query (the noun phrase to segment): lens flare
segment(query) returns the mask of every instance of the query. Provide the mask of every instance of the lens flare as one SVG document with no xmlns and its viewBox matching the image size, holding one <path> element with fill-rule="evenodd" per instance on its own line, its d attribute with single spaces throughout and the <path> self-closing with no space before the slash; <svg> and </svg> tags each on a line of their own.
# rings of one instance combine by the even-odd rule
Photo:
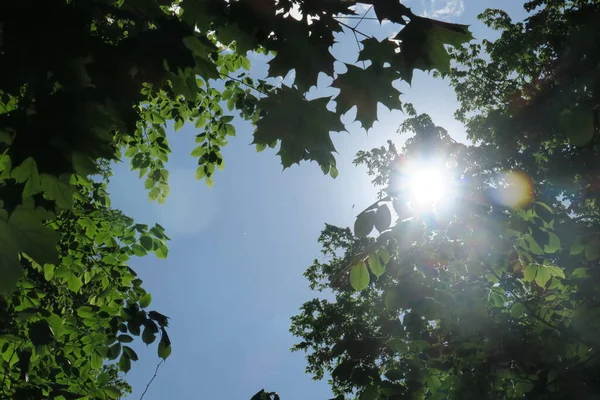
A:
<svg viewBox="0 0 600 400">
<path fill-rule="evenodd" d="M 500 175 L 500 182 L 501 186 L 496 189 L 493 197 L 496 202 L 505 206 L 515 208 L 524 207 L 531 203 L 534 199 L 534 186 L 532 180 L 526 173 L 518 171 L 510 171 Z"/>
</svg>

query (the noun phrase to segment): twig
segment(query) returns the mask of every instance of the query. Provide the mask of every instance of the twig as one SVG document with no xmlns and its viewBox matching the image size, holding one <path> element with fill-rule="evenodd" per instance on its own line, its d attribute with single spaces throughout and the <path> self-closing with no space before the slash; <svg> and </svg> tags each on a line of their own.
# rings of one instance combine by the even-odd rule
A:
<svg viewBox="0 0 600 400">
<path fill-rule="evenodd" d="M 345 16 L 341 17 L 335 17 L 337 20 L 337 18 L 342 19 L 349 19 L 374 20 L 378 20 L 378 18 L 374 17 L 370 17 L 362 16 L 364 17 L 354 16 Z"/>
<path fill-rule="evenodd" d="M 140 398 L 140 400 L 142 400 L 147 391 L 154 380 L 157 376 L 158 371 L 160 367 L 165 360 L 163 359 L 157 364 L 154 374 L 146 386 L 146 387 Z"/>
<path fill-rule="evenodd" d="M 357 35 L 355 31 L 353 31 L 353 35 L 354 35 L 357 46 L 359 53 L 361 52 L 361 48 L 360 43 L 358 39 Z M 364 59 L 362 62 L 363 69 L 366 69 L 366 65 Z"/>
<path fill-rule="evenodd" d="M 356 29 L 365 18 L 368 13 L 370 12 L 373 7 L 373 5 L 371 5 L 363 15 L 354 27 Z"/>
<path fill-rule="evenodd" d="M 268 95 L 268 93 L 264 92 L 253 86 L 248 84 L 243 81 L 239 79 L 226 74 L 220 73 L 218 73 L 222 76 L 238 82 L 244 85 L 249 88 L 254 90 L 261 94 Z"/>
<path fill-rule="evenodd" d="M 367 38 L 373 38 L 373 36 L 369 35 L 366 34 L 351 26 L 343 22 L 336 18 L 337 21 L 343 26 L 349 29 L 354 32 L 359 34 Z"/>
</svg>

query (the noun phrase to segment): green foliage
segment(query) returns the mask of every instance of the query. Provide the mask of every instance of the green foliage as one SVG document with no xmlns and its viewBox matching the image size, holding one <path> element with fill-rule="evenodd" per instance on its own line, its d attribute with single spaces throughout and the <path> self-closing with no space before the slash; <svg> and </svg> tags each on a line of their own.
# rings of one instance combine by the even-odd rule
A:
<svg viewBox="0 0 600 400">
<path fill-rule="evenodd" d="M 130 391 L 116 371 L 128 372 L 139 356 L 127 345 L 140 335 L 145 344 L 157 342 L 158 357 L 167 358 L 173 350 L 166 329 L 169 318 L 149 308 L 152 299 L 127 263 L 131 256 L 141 257 L 151 253 L 166 259 L 168 238 L 162 227 L 138 224 L 112 208 L 105 188 L 112 162 L 125 158 L 143 181 L 150 200 L 163 204 L 169 192 L 167 164 L 170 153 L 167 128 L 177 131 L 189 123 L 197 132 L 191 155 L 199 162 L 194 176 L 212 186 L 216 169 L 225 168 L 222 149 L 236 132 L 232 122 L 236 117 L 254 124 L 256 150 L 279 146 L 278 153 L 285 168 L 304 160 L 316 161 L 324 172 L 337 177 L 331 131 L 344 131 L 340 116 L 356 104 L 358 118 L 367 129 L 377 118 L 377 103 L 399 109 L 399 92 L 391 86 L 395 80 L 409 77 L 412 68 L 426 65 L 405 61 L 427 59 L 426 67 L 445 71 L 445 44 L 461 44 L 463 27 L 422 19 L 398 2 L 373 2 L 378 19 L 406 25 L 411 33 L 401 41 L 386 40 L 377 51 L 368 39 L 359 59 L 373 63 L 363 70 L 351 65 L 345 74 L 335 70 L 331 48 L 344 25 L 339 16 L 351 15 L 356 1 L 252 1 L 96 0 L 92 1 L 34 0 L 22 2 L 3 2 L 0 6 L 0 246 L 0 386 L 3 398 L 116 398 Z M 321 73 L 332 76 L 341 91 L 337 98 L 307 98 Z M 253 78 L 248 51 L 271 56 L 267 80 Z M 360 287 L 371 281 L 369 273 L 380 277 L 385 266 L 361 253 Z M 392 223 L 388 207 L 374 211 L 371 226 L 383 231 Z M 295 74 L 293 87 L 284 87 L 276 77 L 286 75 L 292 70 Z M 295 4 L 303 15 L 299 21 L 288 15 Z M 330 111 L 335 101 L 338 113 Z"/>
<path fill-rule="evenodd" d="M 79 199 L 74 202 L 72 209 L 59 212 L 44 229 L 48 229 L 56 239 L 55 243 L 46 245 L 47 235 L 27 226 L 43 216 L 49 217 L 38 209 L 26 209 L 20 204 L 11 215 L 6 226 L 19 231 L 12 231 L 11 236 L 17 239 L 26 234 L 28 239 L 20 242 L 36 247 L 25 249 L 26 254 L 15 260 L 23 276 L 16 284 L 18 289 L 0 300 L 0 344 L 3 374 L 2 395 L 21 399 L 27 393 L 35 398 L 78 395 L 96 397 L 102 392 L 111 399 L 131 390 L 120 379 L 113 365 L 104 362 L 120 358 L 119 365 L 125 373 L 138 358 L 133 349 L 119 344 L 131 342 L 138 335 L 140 326 L 157 328 L 153 315 L 141 309 L 149 305 L 151 297 L 141 286 L 142 282 L 126 264 L 129 258 L 140 253 L 142 237 L 150 238 L 156 251 L 165 246 L 161 227 L 148 228 L 107 207 L 102 200 L 106 198 L 105 184 L 83 182 L 78 191 Z"/>
<path fill-rule="evenodd" d="M 536 1 L 525 3 L 531 17 L 514 24 L 502 10 L 488 10 L 480 17 L 490 26 L 501 31 L 498 41 L 476 44 L 455 53 L 456 66 L 449 70 L 447 55 L 435 53 L 444 47 L 435 37 L 446 28 L 439 24 L 419 36 L 430 50 L 413 59 L 414 66 L 435 59 L 452 78 L 461 106 L 457 114 L 478 146 L 459 145 L 425 115 L 418 115 L 411 106 L 404 106 L 409 116 L 399 131 L 416 133 L 399 153 L 393 145 L 359 153 L 356 163 L 365 164 L 380 190 L 380 199 L 357 216 L 353 235 L 350 230 L 327 225 L 319 240 L 329 261 L 315 262 L 306 272 L 311 288 L 326 292 L 326 296 L 306 302 L 292 321 L 291 332 L 300 339 L 293 349 L 307 352 L 308 370 L 318 380 L 328 374 L 337 399 L 349 398 L 366 399 L 553 399 L 594 397 L 598 392 L 600 314 L 597 307 L 599 254 L 598 169 L 598 127 L 591 123 L 600 98 L 590 85 L 597 83 L 600 37 L 595 26 L 600 10 L 598 1 Z M 410 172 L 410 162 L 434 156 L 444 159 L 444 173 L 455 191 L 450 195 L 453 206 L 421 210 L 411 204 L 410 196 L 397 180 Z M 518 205 L 503 203 L 510 190 L 505 178 L 509 172 L 522 174 L 534 188 Z M 462 42 L 464 35 L 452 27 L 444 40 Z M 376 215 L 390 203 L 396 213 L 391 219 L 384 210 L 378 227 Z M 412 37 L 409 25 L 398 36 Z M 372 275 L 362 274 L 367 261 Z M 375 226 L 380 235 L 370 237 Z"/>
</svg>

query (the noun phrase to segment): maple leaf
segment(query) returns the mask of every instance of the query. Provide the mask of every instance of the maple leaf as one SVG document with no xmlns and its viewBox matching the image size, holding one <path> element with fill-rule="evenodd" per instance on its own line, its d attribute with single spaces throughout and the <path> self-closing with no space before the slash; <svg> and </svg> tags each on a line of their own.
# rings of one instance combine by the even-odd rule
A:
<svg viewBox="0 0 600 400">
<path fill-rule="evenodd" d="M 373 3 L 374 10 L 379 21 L 382 22 L 385 18 L 392 22 L 397 23 L 404 25 L 407 23 L 403 18 L 404 16 L 413 17 L 414 15 L 409 8 L 401 4 L 399 0 L 374 0 Z"/>
<path fill-rule="evenodd" d="M 399 47 L 395 41 L 387 39 L 380 41 L 375 38 L 369 38 L 361 41 L 363 48 L 359 54 L 358 61 L 371 61 L 372 64 L 376 66 L 382 67 L 387 63 L 395 70 L 399 73 L 401 78 L 410 83 L 412 75 L 412 70 L 409 70 L 402 54 L 398 53 Z"/>
<path fill-rule="evenodd" d="M 358 61 L 370 61 L 375 65 L 383 66 L 386 63 L 394 64 L 401 56 L 395 51 L 400 48 L 395 42 L 388 39 L 385 39 L 381 41 L 373 37 L 361 41 L 363 48 L 359 54 Z"/>
<path fill-rule="evenodd" d="M 333 36 L 327 37 L 311 33 L 306 25 L 298 21 L 286 19 L 278 31 L 278 40 L 270 47 L 277 52 L 275 57 L 269 63 L 269 77 L 275 77 L 280 76 L 285 77 L 291 69 L 295 69 L 295 84 L 300 90 L 305 90 L 317 84 L 318 74 L 322 72 L 328 75 L 333 76 L 335 59 L 329 51 L 329 47 L 333 45 Z M 314 23 L 310 30 L 317 30 L 319 25 Z"/>
<path fill-rule="evenodd" d="M 336 150 L 330 137 L 330 131 L 343 131 L 344 127 L 336 114 L 326 108 L 331 97 L 323 97 L 307 101 L 299 90 L 285 86 L 276 94 L 258 101 L 258 106 L 265 115 L 256 124 L 253 144 L 273 146 L 280 141 L 279 153 L 284 169 L 303 160 L 313 160 L 318 162 L 324 170 L 336 164 L 332 154 Z"/>
<path fill-rule="evenodd" d="M 417 68 L 426 71 L 435 69 L 444 74 L 449 73 L 451 57 L 444 46 L 449 45 L 459 48 L 462 44 L 474 39 L 467 25 L 453 24 L 416 16 L 411 19 L 410 23 L 397 34 L 395 39 L 401 41 L 401 53 L 403 56 L 409 72 L 408 81 L 412 78 L 412 71 Z"/>
<path fill-rule="evenodd" d="M 341 115 L 345 113 L 356 105 L 357 109 L 356 119 L 360 121 L 362 125 L 366 130 L 370 129 L 377 118 L 377 104 L 380 102 L 390 109 L 401 109 L 401 104 L 399 97 L 401 93 L 392 86 L 392 82 L 400 77 L 392 68 L 382 68 L 376 65 L 372 65 L 365 69 L 360 68 L 352 65 L 347 65 L 348 70 L 345 74 L 341 74 L 333 81 L 332 86 L 341 90 L 335 100 L 337 103 L 337 113 Z"/>
</svg>

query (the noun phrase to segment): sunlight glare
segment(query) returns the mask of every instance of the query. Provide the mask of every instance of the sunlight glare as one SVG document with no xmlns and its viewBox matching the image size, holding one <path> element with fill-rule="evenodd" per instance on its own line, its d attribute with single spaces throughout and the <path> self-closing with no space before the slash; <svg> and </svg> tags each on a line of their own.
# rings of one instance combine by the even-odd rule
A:
<svg viewBox="0 0 600 400">
<path fill-rule="evenodd" d="M 446 183 L 443 175 L 438 168 L 426 168 L 414 168 L 414 171 L 411 171 L 408 177 L 408 191 L 411 201 L 415 203 L 419 206 L 425 206 L 434 205 L 442 199 L 446 191 Z"/>
</svg>

